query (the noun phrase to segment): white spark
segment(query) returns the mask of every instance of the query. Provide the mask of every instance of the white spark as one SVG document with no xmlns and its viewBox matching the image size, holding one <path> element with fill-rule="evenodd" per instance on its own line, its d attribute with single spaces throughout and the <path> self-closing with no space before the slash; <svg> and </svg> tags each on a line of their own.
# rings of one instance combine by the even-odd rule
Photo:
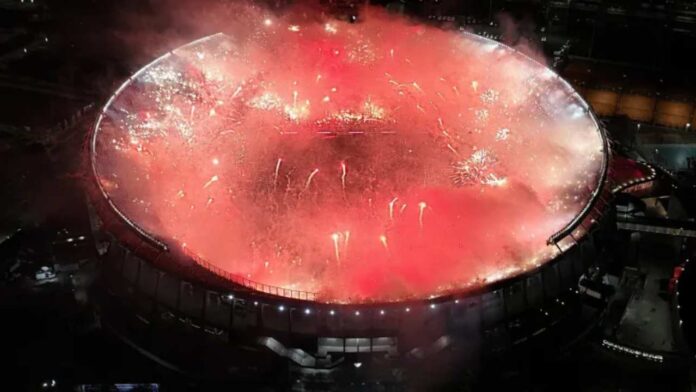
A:
<svg viewBox="0 0 696 392">
<path fill-rule="evenodd" d="M 389 250 L 388 245 L 388 243 L 386 235 L 383 234 L 379 236 L 379 239 L 382 245 L 387 251 Z"/>
<path fill-rule="evenodd" d="M 340 238 L 340 234 L 336 232 L 331 235 L 331 237 L 333 241 L 334 246 L 334 250 L 336 261 L 340 263 L 340 259 L 339 246 L 338 242 Z"/>
<path fill-rule="evenodd" d="M 395 203 L 398 199 L 398 197 L 394 197 L 388 204 L 389 217 L 391 221 L 392 220 L 393 220 L 394 205 Z"/>
<path fill-rule="evenodd" d="M 501 128 L 503 129 L 499 129 L 496 133 L 495 140 L 498 141 L 506 140 L 509 136 L 510 130 L 507 128 Z"/>
<path fill-rule="evenodd" d="M 273 182 L 273 187 L 274 191 L 277 185 L 277 181 L 281 164 L 282 164 L 282 159 L 280 158 L 278 158 L 275 168 Z"/>
<path fill-rule="evenodd" d="M 313 170 L 308 177 L 304 189 L 307 190 L 311 184 L 312 180 L 314 177 L 319 171 L 319 169 L 317 168 Z"/>
<path fill-rule="evenodd" d="M 346 178 L 347 173 L 346 166 L 345 162 L 341 162 L 341 167 L 342 171 L 341 178 L 342 188 L 343 192 L 345 192 Z"/>
<path fill-rule="evenodd" d="M 210 178 L 210 180 L 202 187 L 205 189 L 209 187 L 211 185 L 219 180 L 219 177 L 216 175 L 215 175 Z"/>
<path fill-rule="evenodd" d="M 328 33 L 332 34 L 336 34 L 337 33 L 337 29 L 335 25 L 331 23 L 326 23 L 324 26 L 325 31 Z"/>
</svg>

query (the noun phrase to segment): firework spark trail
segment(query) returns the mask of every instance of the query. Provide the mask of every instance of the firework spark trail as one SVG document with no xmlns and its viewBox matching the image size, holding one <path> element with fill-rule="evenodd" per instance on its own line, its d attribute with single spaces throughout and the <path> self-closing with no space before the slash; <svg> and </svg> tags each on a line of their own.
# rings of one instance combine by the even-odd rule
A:
<svg viewBox="0 0 696 392">
<path fill-rule="evenodd" d="M 379 240 L 382 245 L 387 252 L 389 251 L 387 236 L 385 235 L 380 235 Z"/>
<path fill-rule="evenodd" d="M 341 170 L 342 168 L 341 181 L 342 189 L 343 193 L 345 193 L 346 181 L 346 177 L 347 173 L 346 166 L 345 162 L 341 162 Z"/>
<path fill-rule="evenodd" d="M 424 92 L 417 82 L 413 81 L 415 82 L 412 82 L 412 85 L 418 92 L 423 93 L 424 93 Z"/>
<path fill-rule="evenodd" d="M 398 199 L 398 197 L 394 197 L 388 204 L 388 205 L 389 218 L 392 222 L 394 218 L 394 205 L 395 203 Z"/>
<path fill-rule="evenodd" d="M 422 201 L 418 203 L 419 209 L 419 216 L 418 218 L 419 222 L 419 226 L 421 230 L 423 227 L 423 215 L 424 211 L 427 206 L 428 205 L 424 202 Z"/>
<path fill-rule="evenodd" d="M 333 242 L 336 261 L 340 264 L 340 262 L 339 243 L 338 242 L 340 238 L 340 234 L 338 233 L 333 233 L 331 236 Z"/>
<path fill-rule="evenodd" d="M 218 181 L 219 181 L 219 177 L 216 175 L 215 175 L 211 177 L 209 181 L 204 184 L 203 188 L 205 189 L 207 188 L 214 183 Z"/>
<path fill-rule="evenodd" d="M 239 85 L 241 86 L 238 86 L 236 90 L 234 92 L 232 96 L 232 98 L 234 98 L 238 96 L 241 92 L 243 88 L 243 86 Z"/>
<path fill-rule="evenodd" d="M 307 179 L 305 184 L 304 191 L 305 191 L 309 188 L 314 177 L 319 171 L 318 167 L 317 169 L 316 167 L 310 174 Z"/>
<path fill-rule="evenodd" d="M 282 163 L 282 159 L 280 158 L 278 158 L 275 168 L 273 180 L 273 190 L 275 191 L 277 184 L 278 177 L 280 168 Z"/>
</svg>

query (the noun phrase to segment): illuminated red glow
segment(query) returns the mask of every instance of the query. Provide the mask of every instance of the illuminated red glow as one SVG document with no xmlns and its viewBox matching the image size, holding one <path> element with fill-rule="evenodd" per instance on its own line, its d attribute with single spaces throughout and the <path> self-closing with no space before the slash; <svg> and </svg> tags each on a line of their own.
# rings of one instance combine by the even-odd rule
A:
<svg viewBox="0 0 696 392">
<path fill-rule="evenodd" d="M 260 17 L 244 35 L 230 37 L 220 34 L 187 46 L 145 68 L 108 104 L 96 137 L 96 166 L 103 188 L 125 215 L 174 248 L 178 247 L 233 274 L 269 285 L 315 292 L 321 300 L 337 302 L 391 301 L 437 295 L 509 277 L 553 258 L 557 248 L 546 245 L 547 238 L 568 223 L 587 202 L 601 170 L 602 142 L 597 125 L 573 90 L 545 67 L 499 44 L 470 35 L 411 25 L 403 21 L 376 15 L 357 25 Z"/>
<path fill-rule="evenodd" d="M 633 180 L 637 180 L 645 178 L 651 175 L 650 169 L 643 164 L 632 159 L 621 156 L 615 156 L 612 161 L 612 176 L 615 183 L 620 184 Z"/>
</svg>

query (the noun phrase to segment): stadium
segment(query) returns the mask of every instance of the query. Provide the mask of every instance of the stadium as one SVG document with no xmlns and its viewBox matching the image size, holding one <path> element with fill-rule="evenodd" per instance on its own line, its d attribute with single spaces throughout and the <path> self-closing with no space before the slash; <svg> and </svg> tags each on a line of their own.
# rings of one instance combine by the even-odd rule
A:
<svg viewBox="0 0 696 392">
<path fill-rule="evenodd" d="M 603 236 L 612 194 L 611 151 L 606 135 L 587 104 L 563 79 L 525 54 L 497 42 L 473 34 L 410 26 L 398 21 L 357 27 L 341 22 L 299 24 L 268 18 L 256 21 L 246 37 L 215 34 L 174 49 L 140 69 L 115 91 L 98 116 L 89 142 L 90 202 L 103 261 L 101 277 L 106 283 L 101 302 L 103 323 L 172 370 L 212 377 L 260 377 L 281 363 L 298 383 L 356 375 L 365 382 L 398 382 L 413 376 L 392 369 L 427 368 L 434 372 L 458 373 L 462 363 L 473 374 L 518 350 L 571 338 L 566 329 L 585 305 L 577 282 L 591 276 L 591 268 L 604 250 Z"/>
</svg>

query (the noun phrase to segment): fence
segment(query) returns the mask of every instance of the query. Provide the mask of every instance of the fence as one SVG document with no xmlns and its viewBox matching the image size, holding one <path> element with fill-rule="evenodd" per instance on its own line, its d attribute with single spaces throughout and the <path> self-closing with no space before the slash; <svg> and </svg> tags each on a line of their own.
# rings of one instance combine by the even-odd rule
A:
<svg viewBox="0 0 696 392">
<path fill-rule="evenodd" d="M 226 271 L 202 258 L 188 251 L 187 255 L 191 257 L 197 264 L 205 268 L 215 274 L 242 286 L 261 292 L 274 295 L 303 300 L 314 301 L 317 299 L 317 294 L 313 292 L 284 288 L 260 283 Z"/>
</svg>

